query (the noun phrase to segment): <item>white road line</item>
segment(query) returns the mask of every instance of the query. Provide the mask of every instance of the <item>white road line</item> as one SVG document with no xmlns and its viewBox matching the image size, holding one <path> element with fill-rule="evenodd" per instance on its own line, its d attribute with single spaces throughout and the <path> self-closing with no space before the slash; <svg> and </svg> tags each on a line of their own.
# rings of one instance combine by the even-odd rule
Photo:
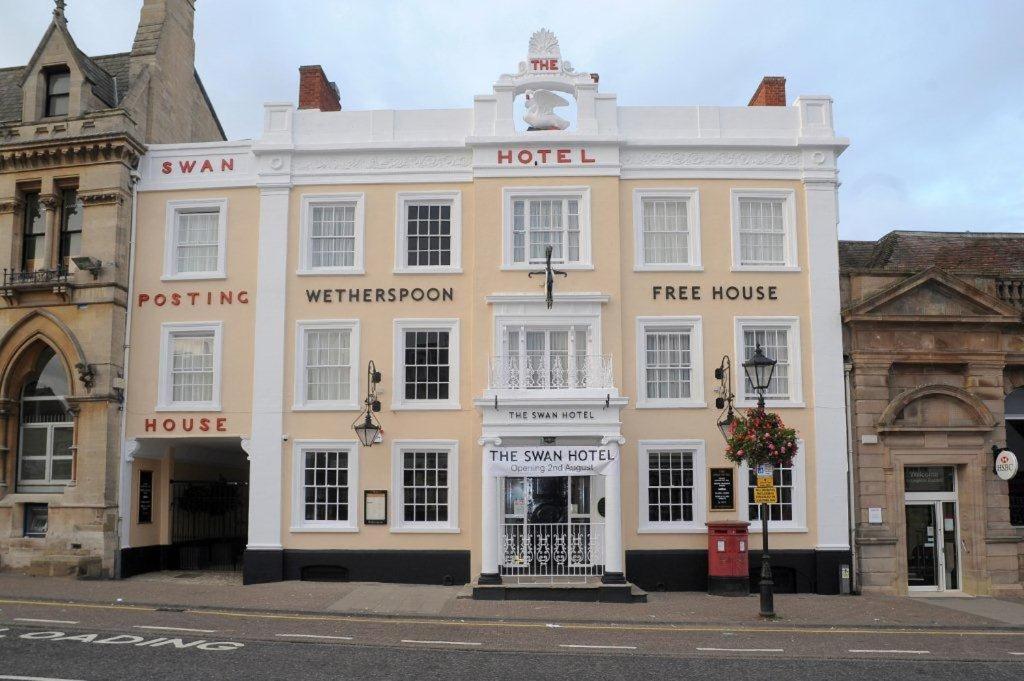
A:
<svg viewBox="0 0 1024 681">
<path fill-rule="evenodd" d="M 215 633 L 217 630 L 202 629 L 173 627 L 149 625 L 134 625 L 133 628 L 136 628 L 150 630 L 156 630 L 173 631 L 193 633 Z"/>
<path fill-rule="evenodd" d="M 575 644 L 559 644 L 559 647 L 564 648 L 595 649 L 613 649 L 636 650 L 637 646 L 617 645 L 597 645 Z"/>
<path fill-rule="evenodd" d="M 483 644 L 476 642 L 454 641 L 430 640 L 414 640 L 402 639 L 401 643 L 424 644 L 460 645 L 473 646 L 478 646 Z"/>
<path fill-rule="evenodd" d="M 0 679 L 12 681 L 77 681 L 79 680 L 67 679 L 61 679 L 46 677 L 34 677 L 20 676 L 0 675 Z"/>
<path fill-rule="evenodd" d="M 848 652 L 853 653 L 884 654 L 930 654 L 930 651 L 926 650 L 911 650 L 889 649 L 849 649 Z"/>
<path fill-rule="evenodd" d="M 34 623 L 57 624 L 78 624 L 78 621 L 48 619 L 26 618 L 14 618 L 14 621 Z"/>
<path fill-rule="evenodd" d="M 720 652 L 784 652 L 784 649 L 780 648 L 730 648 L 708 647 L 697 647 L 697 651 Z"/>
<path fill-rule="evenodd" d="M 321 639 L 332 640 L 352 640 L 352 637 L 346 636 L 315 635 L 311 634 L 302 634 L 280 633 L 275 635 L 276 637 L 299 638 Z"/>
<path fill-rule="evenodd" d="M 1024 656 L 1024 652 L 1008 652 L 1008 654 L 1018 656 Z"/>
</svg>

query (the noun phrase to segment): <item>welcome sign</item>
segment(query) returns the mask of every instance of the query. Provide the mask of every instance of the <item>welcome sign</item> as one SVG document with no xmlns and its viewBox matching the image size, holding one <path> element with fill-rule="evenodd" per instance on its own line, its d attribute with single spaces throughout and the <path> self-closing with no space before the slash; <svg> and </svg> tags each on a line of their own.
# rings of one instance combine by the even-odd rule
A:
<svg viewBox="0 0 1024 681">
<path fill-rule="evenodd" d="M 616 461 L 617 453 L 612 448 L 600 446 L 541 446 L 532 447 L 496 447 L 485 450 L 485 473 L 490 476 L 520 477 L 524 476 L 535 477 L 581 476 L 607 473 L 608 468 Z"/>
</svg>

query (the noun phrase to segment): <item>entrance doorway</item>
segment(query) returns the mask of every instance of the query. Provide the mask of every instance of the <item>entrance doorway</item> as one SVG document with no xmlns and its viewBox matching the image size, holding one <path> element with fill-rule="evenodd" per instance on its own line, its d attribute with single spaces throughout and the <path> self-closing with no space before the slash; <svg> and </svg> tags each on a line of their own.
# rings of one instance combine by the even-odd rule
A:
<svg viewBox="0 0 1024 681">
<path fill-rule="evenodd" d="M 171 541 L 177 553 L 178 570 L 241 570 L 243 556 L 248 534 L 248 483 L 232 481 L 221 478 L 213 481 L 193 480 L 174 480 L 171 484 Z"/>
<path fill-rule="evenodd" d="M 501 483 L 503 512 L 501 558 L 501 575 L 524 578 L 560 578 L 565 582 L 603 574 L 604 540 L 603 505 L 603 476 L 562 476 L 558 477 L 505 477 Z"/>
<path fill-rule="evenodd" d="M 959 524 L 957 504 L 955 468 L 950 466 L 905 467 L 905 522 L 907 561 L 907 584 L 910 591 L 941 591 L 961 589 Z"/>
</svg>

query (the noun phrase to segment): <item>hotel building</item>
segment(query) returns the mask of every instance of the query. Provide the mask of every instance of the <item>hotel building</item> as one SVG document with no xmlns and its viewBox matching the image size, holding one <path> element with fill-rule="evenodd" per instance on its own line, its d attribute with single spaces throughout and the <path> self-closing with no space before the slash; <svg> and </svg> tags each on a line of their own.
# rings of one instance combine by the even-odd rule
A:
<svg viewBox="0 0 1024 681">
<path fill-rule="evenodd" d="M 778 363 L 766 402 L 800 433 L 801 449 L 792 467 L 775 471 L 778 494 L 769 523 L 777 583 L 782 590 L 835 593 L 850 558 L 846 436 L 837 247 L 837 160 L 848 141 L 834 133 L 831 98 L 803 95 L 787 106 L 783 78 L 765 78 L 747 107 L 626 107 L 599 88 L 599 77 L 563 61 L 555 35 L 542 30 L 532 36 L 527 57 L 466 109 L 347 111 L 320 67 L 302 67 L 299 102 L 266 104 L 262 136 L 253 141 L 155 146 L 142 160 L 132 284 L 122 492 L 124 575 L 165 567 L 239 566 L 247 583 L 287 579 L 343 579 L 427 583 L 630 582 L 648 589 L 706 589 L 709 520 L 749 521 L 752 534 L 761 528 L 748 471 L 725 461 L 715 369 L 729 355 L 738 408 L 755 404 L 738 366 L 760 344 Z M 360 445 L 352 426 L 374 385 L 382 434 L 371 446 Z M 371 360 L 382 380 L 369 386 Z"/>
</svg>

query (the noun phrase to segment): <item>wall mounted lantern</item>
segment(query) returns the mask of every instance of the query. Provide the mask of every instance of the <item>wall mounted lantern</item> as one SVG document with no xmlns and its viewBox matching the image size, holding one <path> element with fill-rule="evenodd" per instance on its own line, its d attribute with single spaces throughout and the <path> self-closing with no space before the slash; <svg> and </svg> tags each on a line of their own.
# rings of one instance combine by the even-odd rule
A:
<svg viewBox="0 0 1024 681">
<path fill-rule="evenodd" d="M 725 439 L 728 440 L 735 417 L 733 405 L 735 396 L 732 390 L 731 367 L 731 361 L 729 355 L 724 355 L 719 367 L 715 369 L 714 378 L 720 382 L 717 390 L 718 396 L 715 401 L 715 406 L 722 412 L 716 424 Z"/>
<path fill-rule="evenodd" d="M 376 370 L 373 360 L 368 363 L 367 374 L 367 395 L 364 401 L 364 408 L 352 425 L 357 437 L 362 445 L 369 447 L 378 441 L 383 429 L 374 414 L 380 412 L 381 404 L 376 395 L 376 387 L 381 381 L 382 377 L 380 372 Z"/>
</svg>

